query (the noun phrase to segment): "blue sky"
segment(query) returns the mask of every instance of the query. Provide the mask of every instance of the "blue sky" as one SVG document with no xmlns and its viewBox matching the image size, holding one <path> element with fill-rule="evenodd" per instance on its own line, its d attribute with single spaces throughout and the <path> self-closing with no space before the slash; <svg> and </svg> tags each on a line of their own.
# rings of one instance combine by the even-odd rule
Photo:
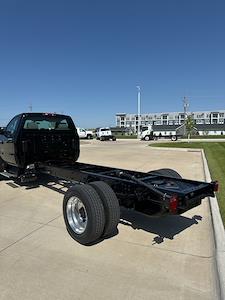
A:
<svg viewBox="0 0 225 300">
<path fill-rule="evenodd" d="M 33 111 L 57 112 L 71 115 L 78 126 L 91 127 L 115 125 L 115 113 L 120 112 L 137 113 L 137 85 L 141 86 L 142 113 L 166 111 L 182 111 L 182 96 L 189 96 L 190 111 L 225 109 L 225 1 L 191 0 L 186 1 L 178 0 L 128 0 L 101 1 L 51 0 L 0 0 L 0 124 L 4 124 L 15 114 L 29 110 L 29 106 L 32 102 Z"/>
</svg>

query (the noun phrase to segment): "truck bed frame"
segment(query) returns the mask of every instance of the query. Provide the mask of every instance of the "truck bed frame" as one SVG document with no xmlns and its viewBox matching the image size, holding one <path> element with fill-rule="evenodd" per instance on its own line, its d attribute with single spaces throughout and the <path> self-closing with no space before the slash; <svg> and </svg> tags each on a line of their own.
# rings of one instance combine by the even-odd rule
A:
<svg viewBox="0 0 225 300">
<path fill-rule="evenodd" d="M 135 171 L 89 164 L 76 162 L 73 164 L 56 163 L 52 162 L 47 162 L 45 163 L 36 163 L 25 170 L 24 174 L 19 175 L 21 182 L 26 182 L 36 180 L 37 176 L 41 174 L 47 174 L 54 177 L 78 183 L 87 184 L 96 181 L 103 181 L 110 186 L 118 197 L 120 205 L 130 208 L 136 208 L 141 203 L 145 203 L 145 204 L 151 212 L 151 206 L 154 207 L 154 212 L 157 207 L 162 213 L 168 212 L 173 213 L 180 213 L 200 204 L 202 199 L 208 196 L 214 197 L 214 192 L 217 188 L 218 183 L 216 181 L 209 183 L 184 179 L 180 177 L 168 176 L 163 175 L 159 170 L 151 171 L 147 173 Z"/>
</svg>

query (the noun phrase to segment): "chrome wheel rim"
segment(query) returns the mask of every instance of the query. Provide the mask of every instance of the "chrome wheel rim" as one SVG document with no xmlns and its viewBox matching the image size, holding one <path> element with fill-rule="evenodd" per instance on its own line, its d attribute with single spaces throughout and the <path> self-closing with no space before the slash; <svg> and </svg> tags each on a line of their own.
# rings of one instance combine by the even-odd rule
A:
<svg viewBox="0 0 225 300">
<path fill-rule="evenodd" d="M 83 203 L 78 197 L 74 196 L 68 200 L 66 209 L 67 217 L 68 222 L 72 230 L 77 234 L 82 234 L 86 230 L 88 219 L 86 209 Z"/>
</svg>

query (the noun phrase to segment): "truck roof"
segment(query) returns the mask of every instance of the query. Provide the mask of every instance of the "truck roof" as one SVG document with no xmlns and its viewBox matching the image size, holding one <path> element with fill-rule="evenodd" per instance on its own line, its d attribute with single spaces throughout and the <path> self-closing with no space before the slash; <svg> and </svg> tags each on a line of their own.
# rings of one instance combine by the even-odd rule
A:
<svg viewBox="0 0 225 300">
<path fill-rule="evenodd" d="M 67 117 L 71 118 L 71 117 L 67 115 L 54 113 L 46 112 L 24 112 L 26 113 L 21 113 L 17 115 L 33 116 L 39 116 L 37 115 L 42 116 L 40 115 L 45 116 L 60 116 Z"/>
</svg>

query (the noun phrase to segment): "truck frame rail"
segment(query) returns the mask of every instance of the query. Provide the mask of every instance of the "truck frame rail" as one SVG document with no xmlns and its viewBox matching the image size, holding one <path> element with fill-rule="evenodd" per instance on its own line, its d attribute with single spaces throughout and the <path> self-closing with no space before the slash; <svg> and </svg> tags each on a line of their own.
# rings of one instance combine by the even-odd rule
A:
<svg viewBox="0 0 225 300">
<path fill-rule="evenodd" d="M 47 174 L 55 177 L 80 183 L 88 184 L 94 181 L 104 181 L 111 187 L 117 196 L 121 205 L 127 207 L 135 207 L 137 203 L 143 202 L 143 201 L 157 204 L 160 208 L 162 212 L 169 211 L 167 212 L 177 213 L 184 212 L 192 207 L 200 204 L 202 199 L 208 196 L 213 197 L 217 182 L 208 183 L 166 176 L 155 174 L 154 171 L 147 173 L 129 170 L 120 169 L 76 162 L 72 165 L 62 164 L 55 164 L 51 162 L 47 163 L 40 163 L 36 165 L 37 172 Z"/>
</svg>

